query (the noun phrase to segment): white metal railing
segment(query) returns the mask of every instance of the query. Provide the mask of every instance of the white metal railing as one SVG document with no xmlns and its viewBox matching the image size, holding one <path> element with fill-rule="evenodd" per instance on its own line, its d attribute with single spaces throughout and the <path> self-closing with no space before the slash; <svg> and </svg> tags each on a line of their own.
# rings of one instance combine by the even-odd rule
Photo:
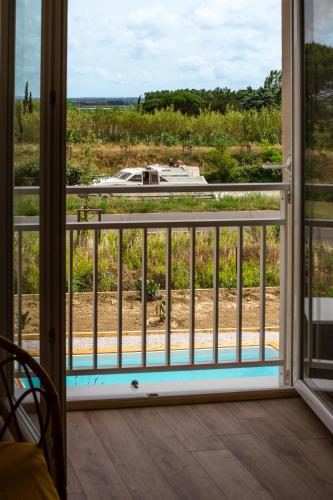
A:
<svg viewBox="0 0 333 500">
<path fill-rule="evenodd" d="M 148 194 L 181 192 L 185 193 L 202 192 L 208 193 L 225 192 L 280 192 L 280 210 L 274 215 L 262 211 L 259 216 L 254 217 L 240 211 L 233 217 L 214 217 L 206 217 L 196 221 L 190 212 L 188 219 L 168 219 L 167 213 L 161 220 L 147 220 L 147 217 L 133 220 L 108 220 L 81 222 L 67 221 L 68 243 L 68 375 L 149 371 L 268 366 L 279 365 L 283 377 L 286 360 L 285 330 L 286 326 L 286 272 L 287 246 L 286 231 L 288 212 L 287 208 L 289 184 L 281 183 L 272 184 L 233 184 L 178 186 L 122 186 L 112 187 L 90 186 L 79 186 L 67 187 L 67 194 L 106 194 L 125 193 Z M 76 367 L 74 361 L 73 298 L 73 262 L 74 234 L 81 231 L 93 231 L 93 267 L 92 358 L 92 366 L 81 368 Z M 141 366 L 124 366 L 123 359 L 123 234 L 126 229 L 140 229 L 142 233 L 142 242 L 141 341 Z M 118 251 L 117 274 L 117 353 L 115 366 L 104 367 L 99 365 L 98 339 L 99 335 L 98 316 L 98 293 L 99 238 L 101 233 L 110 230 L 117 232 Z M 147 272 L 148 265 L 147 236 L 150 229 L 158 229 L 166 234 L 165 258 L 166 266 L 165 284 L 165 362 L 158 365 L 149 363 L 147 359 Z M 189 298 L 189 361 L 185 363 L 172 363 L 171 333 L 171 297 L 172 231 L 178 228 L 188 228 L 190 241 Z M 196 239 L 197 229 L 208 228 L 214 231 L 213 310 L 213 327 L 212 358 L 211 362 L 197 362 L 195 357 L 196 313 L 195 293 Z M 229 362 L 219 360 L 219 306 L 220 228 L 237 228 L 236 266 L 237 286 L 237 308 L 236 353 L 235 361 Z M 243 240 L 245 227 L 259 227 L 261 231 L 260 244 L 260 313 L 259 356 L 258 360 L 244 360 L 242 355 L 243 321 Z M 280 305 L 279 358 L 274 360 L 266 358 L 266 231 L 268 226 L 280 226 Z M 15 224 L 18 246 L 17 269 L 17 310 L 18 318 L 22 317 L 22 244 L 24 232 L 39 232 L 39 223 L 21 221 Z M 24 187 L 15 189 L 17 195 L 37 195 L 40 188 Z M 22 326 L 19 318 L 18 323 L 18 343 L 22 345 Z"/>
</svg>

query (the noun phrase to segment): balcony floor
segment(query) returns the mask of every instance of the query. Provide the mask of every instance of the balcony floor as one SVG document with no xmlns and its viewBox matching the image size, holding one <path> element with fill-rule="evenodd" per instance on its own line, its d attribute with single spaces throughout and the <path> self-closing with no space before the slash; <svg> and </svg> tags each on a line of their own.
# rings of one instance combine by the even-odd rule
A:
<svg viewBox="0 0 333 500">
<path fill-rule="evenodd" d="M 333 437 L 300 398 L 151 408 L 74 412 L 68 414 L 69 500 L 148 499 L 228 499 L 233 500 L 284 499 L 324 499 L 333 498 Z"/>
</svg>

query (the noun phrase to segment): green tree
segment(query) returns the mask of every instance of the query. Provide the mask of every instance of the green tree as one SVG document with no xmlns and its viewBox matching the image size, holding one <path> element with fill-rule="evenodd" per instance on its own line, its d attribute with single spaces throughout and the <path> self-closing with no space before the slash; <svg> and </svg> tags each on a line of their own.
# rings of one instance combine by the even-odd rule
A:
<svg viewBox="0 0 333 500">
<path fill-rule="evenodd" d="M 141 95 L 140 95 L 137 102 L 137 111 L 140 112 L 142 111 L 142 99 Z"/>
<path fill-rule="evenodd" d="M 23 108 L 23 113 L 26 113 L 28 111 L 29 99 L 29 83 L 30 82 L 26 81 L 24 93 Z"/>
<path fill-rule="evenodd" d="M 206 102 L 209 101 L 209 110 L 217 112 L 224 114 L 230 109 L 239 109 L 239 104 L 237 101 L 237 96 L 236 92 L 235 92 L 230 89 L 226 87 L 222 88 L 217 87 L 210 93 L 211 95 L 206 96 Z"/>
<path fill-rule="evenodd" d="M 32 95 L 31 91 L 29 95 L 28 106 L 28 113 L 32 114 L 34 109 Z"/>
<path fill-rule="evenodd" d="M 205 109 L 205 101 L 201 91 L 186 89 L 181 89 L 174 91 L 165 91 L 149 92 L 145 94 L 145 101 L 143 105 L 143 112 L 153 113 L 156 110 L 167 109 L 173 107 L 174 111 L 179 111 L 183 114 L 194 116 L 200 114 L 201 111 Z"/>
<path fill-rule="evenodd" d="M 273 108 L 281 106 L 282 94 L 282 71 L 272 70 L 265 80 L 264 85 L 255 90 L 250 86 L 237 92 L 237 99 L 241 109 L 247 110 L 254 109 L 258 111 L 264 108 Z"/>
</svg>

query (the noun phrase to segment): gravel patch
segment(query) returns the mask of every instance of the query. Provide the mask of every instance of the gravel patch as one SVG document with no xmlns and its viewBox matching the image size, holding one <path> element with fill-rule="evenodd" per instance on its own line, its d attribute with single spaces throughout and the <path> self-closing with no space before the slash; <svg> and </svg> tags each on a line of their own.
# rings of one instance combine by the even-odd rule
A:
<svg viewBox="0 0 333 500">
<path fill-rule="evenodd" d="M 141 350 L 141 336 L 136 335 L 130 336 L 123 336 L 123 350 Z M 149 334 L 147 337 L 147 348 L 157 349 L 158 348 L 164 349 L 165 343 L 165 335 L 161 334 Z M 189 334 L 179 333 L 171 333 L 171 347 L 175 348 L 180 346 L 189 347 Z M 74 343 L 73 347 L 74 351 L 79 350 L 93 350 L 93 339 L 88 337 L 81 337 L 79 338 L 74 338 Z M 117 349 L 117 337 L 100 337 L 98 340 L 98 348 L 103 349 L 109 348 L 112 349 Z M 212 343 L 213 339 L 212 333 L 197 333 L 195 337 L 195 342 L 197 347 L 202 347 L 200 344 Z M 259 344 L 259 332 L 243 332 L 242 338 L 244 343 Z M 219 337 L 219 342 L 235 344 L 236 336 L 235 332 L 221 333 Z M 34 340 L 24 340 L 23 347 L 30 351 L 38 351 L 39 347 L 39 342 Z M 266 342 L 279 342 L 279 332 L 266 332 Z"/>
</svg>

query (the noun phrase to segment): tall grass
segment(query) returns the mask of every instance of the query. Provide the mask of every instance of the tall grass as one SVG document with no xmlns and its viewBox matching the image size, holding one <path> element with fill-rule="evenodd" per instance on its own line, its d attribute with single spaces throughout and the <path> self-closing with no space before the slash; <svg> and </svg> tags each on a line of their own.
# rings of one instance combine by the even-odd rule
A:
<svg viewBox="0 0 333 500">
<path fill-rule="evenodd" d="M 109 110 L 99 109 L 81 112 L 75 108 L 70 108 L 68 114 L 68 138 L 73 142 L 77 142 L 98 140 L 116 143 L 124 141 L 135 144 L 140 142 L 156 144 L 172 145 L 188 141 L 195 145 L 202 145 L 213 146 L 221 139 L 233 144 L 237 144 L 244 141 L 249 142 L 258 142 L 265 140 L 273 144 L 281 143 L 281 111 L 276 109 L 263 109 L 259 112 L 255 110 L 245 111 L 229 111 L 224 115 L 214 112 L 205 112 L 196 117 L 184 115 L 171 109 L 157 111 L 153 114 L 144 114 L 132 109 L 122 111 L 115 109 Z"/>
<path fill-rule="evenodd" d="M 73 287 L 75 292 L 91 292 L 93 284 L 93 235 L 89 231 L 74 235 Z M 101 235 L 99 246 L 99 291 L 115 291 L 117 287 L 118 236 L 116 231 L 104 231 Z M 196 259 L 195 282 L 197 288 L 209 288 L 213 286 L 214 264 L 214 230 L 198 231 L 196 237 Z M 138 230 L 125 230 L 123 241 L 123 290 L 135 290 L 135 281 L 141 274 L 142 232 Z M 181 231 L 174 231 L 172 239 L 172 289 L 187 289 L 189 285 L 189 269 L 190 239 L 189 232 L 185 229 Z M 255 227 L 244 230 L 243 266 L 243 287 L 258 287 L 260 282 L 260 229 Z M 235 228 L 220 230 L 220 262 L 219 279 L 221 288 L 234 288 L 237 282 L 236 269 L 236 248 L 237 234 Z M 23 273 L 22 292 L 28 294 L 39 293 L 39 246 L 38 235 L 29 233 L 23 236 Z M 162 290 L 165 286 L 166 261 L 166 236 L 164 231 L 148 234 L 148 278 L 159 283 Z M 279 286 L 279 227 L 269 227 L 267 231 L 267 250 L 266 255 L 267 275 L 266 286 Z M 17 253 L 17 239 L 14 246 Z"/>
<path fill-rule="evenodd" d="M 252 110 L 239 112 L 231 110 L 224 114 L 213 112 L 204 112 L 197 116 L 190 116 L 184 115 L 171 109 L 157 111 L 152 114 L 140 112 L 132 108 L 120 109 L 98 109 L 81 111 L 73 106 L 68 108 L 68 141 L 74 143 L 92 142 L 101 141 L 105 143 L 118 143 L 125 142 L 133 144 L 143 143 L 148 144 L 162 144 L 168 146 L 189 142 L 194 145 L 211 146 L 222 140 L 232 144 L 238 144 L 244 142 L 258 142 L 265 140 L 272 144 L 281 143 L 282 134 L 281 117 L 281 111 L 277 109 L 268 109 L 264 108 L 260 111 Z M 23 115 L 21 125 L 16 124 L 16 136 L 18 142 L 27 143 L 39 143 L 39 111 Z"/>
</svg>

